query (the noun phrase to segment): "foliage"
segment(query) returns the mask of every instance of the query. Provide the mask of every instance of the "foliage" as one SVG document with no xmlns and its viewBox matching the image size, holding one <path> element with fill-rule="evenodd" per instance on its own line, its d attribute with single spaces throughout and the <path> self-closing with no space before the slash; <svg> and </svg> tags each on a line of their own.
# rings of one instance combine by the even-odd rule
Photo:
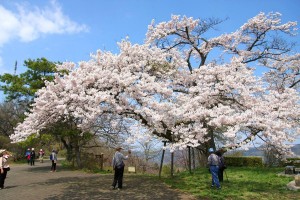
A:
<svg viewBox="0 0 300 200">
<path fill-rule="evenodd" d="M 169 165 L 163 165 L 162 169 L 162 173 L 163 175 L 167 175 L 167 176 L 171 174 L 171 166 Z"/>
<path fill-rule="evenodd" d="M 197 147 L 205 152 L 219 142 L 228 149 L 234 149 L 247 146 L 249 142 L 257 138 L 276 148 L 279 154 L 290 154 L 289 148 L 284 141 L 293 141 L 299 133 L 299 125 L 300 111 L 298 87 L 300 82 L 299 69 L 300 54 L 292 54 L 293 43 L 290 43 L 287 36 L 293 36 L 295 32 L 296 22 L 282 23 L 280 13 L 259 13 L 234 32 L 211 38 L 207 37 L 207 32 L 214 29 L 221 20 L 203 20 L 177 16 L 172 16 L 170 21 L 157 24 L 153 22 L 149 27 L 144 45 L 131 44 L 127 38 L 119 43 L 120 53 L 116 54 L 100 50 L 95 54 L 91 56 L 91 60 L 82 62 L 77 65 L 70 62 L 63 63 L 57 69 L 69 69 L 69 73 L 63 76 L 56 75 L 53 82 L 47 82 L 45 87 L 38 91 L 31 112 L 23 123 L 16 128 L 15 134 L 11 136 L 12 140 L 19 141 L 36 132 L 44 130 L 59 122 L 72 120 L 77 136 L 93 133 L 94 125 L 104 115 L 115 116 L 109 119 L 109 126 L 114 127 L 120 120 L 119 116 L 142 128 L 138 130 L 147 129 L 151 134 L 170 141 L 168 148 L 172 150 L 177 148 L 182 149 L 188 146 Z M 262 78 L 257 78 L 253 72 L 262 65 L 269 69 Z M 216 52 L 214 59 L 208 59 L 212 52 Z M 287 40 L 281 40 L 279 36 L 284 36 Z M 80 143 L 75 143 L 78 148 Z M 106 126 L 101 128 L 106 130 Z"/>
<path fill-rule="evenodd" d="M 24 149 L 24 153 L 27 148 L 33 148 L 31 147 L 38 148 L 44 148 L 42 149 L 48 148 L 55 144 L 56 142 L 51 134 L 45 134 L 41 135 L 33 134 L 25 140 L 19 143 L 18 144 Z M 51 148 L 50 152 L 52 150 Z"/>
<path fill-rule="evenodd" d="M 287 165 L 292 166 L 300 167 L 300 158 L 299 157 L 297 158 L 287 158 L 285 163 L 286 167 Z"/>
<path fill-rule="evenodd" d="M 213 200 L 223 200 L 227 199 L 246 200 L 254 199 L 265 200 L 273 199 L 274 200 L 282 200 L 299 199 L 300 191 L 291 191 L 286 189 L 286 185 L 293 180 L 293 177 L 289 177 L 277 176 L 277 173 L 282 172 L 284 168 L 261 168 L 257 167 L 253 168 L 239 167 L 231 167 L 225 170 L 226 174 L 224 174 L 224 182 L 221 184 L 222 188 L 221 190 L 211 189 L 211 175 L 206 168 L 201 168 L 197 170 L 192 174 L 188 172 L 184 172 L 177 175 L 173 178 L 162 177 L 164 181 L 173 188 L 192 194 L 200 199 Z"/>
<path fill-rule="evenodd" d="M 8 151 L 12 151 L 11 150 L 14 145 L 10 143 L 10 139 L 9 137 L 0 135 L 0 149 L 7 149 Z"/>
<path fill-rule="evenodd" d="M 225 158 L 226 164 L 227 166 L 244 167 L 261 167 L 263 166 L 262 157 L 232 157 L 226 156 Z"/>
<path fill-rule="evenodd" d="M 34 96 L 36 91 L 41 88 L 45 86 L 45 81 L 52 81 L 54 77 L 54 72 L 56 72 L 55 63 L 49 61 L 45 58 L 39 58 L 35 60 L 28 59 L 24 61 L 24 65 L 27 69 L 25 72 L 18 75 L 14 74 L 10 74 L 6 73 L 7 74 L 0 75 L 0 82 L 3 82 L 4 84 L 0 86 L 0 89 L 5 93 L 7 101 L 14 100 L 25 100 L 23 99 L 31 100 Z"/>
<path fill-rule="evenodd" d="M 0 135 L 3 135 L 8 137 L 12 134 L 14 133 L 14 127 L 20 122 L 24 120 L 24 112 L 26 108 L 26 107 L 24 104 L 18 103 L 15 101 L 11 101 L 9 102 L 2 102 L 0 105 Z"/>
</svg>

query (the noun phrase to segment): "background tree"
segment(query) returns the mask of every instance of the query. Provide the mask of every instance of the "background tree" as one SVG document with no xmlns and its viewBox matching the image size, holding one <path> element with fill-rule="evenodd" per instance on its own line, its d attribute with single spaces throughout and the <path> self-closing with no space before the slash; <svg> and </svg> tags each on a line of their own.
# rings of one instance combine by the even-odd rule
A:
<svg viewBox="0 0 300 200">
<path fill-rule="evenodd" d="M 148 171 L 149 168 L 153 168 L 153 163 L 157 163 L 158 160 L 156 159 L 161 155 L 162 149 L 162 141 L 156 138 L 151 137 L 151 135 L 148 136 L 150 137 L 144 137 L 140 139 L 136 140 L 135 145 L 134 143 L 133 148 L 135 151 L 137 156 L 143 161 L 141 164 L 143 169 L 141 170 L 144 172 Z"/>
<path fill-rule="evenodd" d="M 0 104 L 0 135 L 2 135 L 8 137 L 12 134 L 14 133 L 14 128 L 19 122 L 23 121 L 24 117 L 24 114 L 26 107 L 25 105 L 21 103 L 17 103 L 16 101 L 11 101 L 7 102 L 4 102 Z"/>
<path fill-rule="evenodd" d="M 35 60 L 28 59 L 24 61 L 24 67 L 27 68 L 25 72 L 18 74 L 10 74 L 6 73 L 0 76 L 0 81 L 4 83 L 0 87 L 6 96 L 7 101 L 13 100 L 24 101 L 32 101 L 37 90 L 45 86 L 45 81 L 52 81 L 54 77 L 54 73 L 57 72 L 55 67 L 56 63 L 48 61 L 46 58 L 39 58 Z"/>
</svg>

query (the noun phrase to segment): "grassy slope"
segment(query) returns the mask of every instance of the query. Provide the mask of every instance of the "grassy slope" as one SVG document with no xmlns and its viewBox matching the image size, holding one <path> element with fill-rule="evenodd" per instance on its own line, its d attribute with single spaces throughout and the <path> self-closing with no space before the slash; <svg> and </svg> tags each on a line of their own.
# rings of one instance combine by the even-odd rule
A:
<svg viewBox="0 0 300 200">
<path fill-rule="evenodd" d="M 289 191 L 286 186 L 294 178 L 288 177 L 277 176 L 277 173 L 282 172 L 284 168 L 230 168 L 226 170 L 226 175 L 224 172 L 224 181 L 221 190 L 212 189 L 210 188 L 211 182 L 211 176 L 205 168 L 196 170 L 191 175 L 187 172 L 176 175 L 173 179 L 169 178 L 163 178 L 164 181 L 173 188 L 176 188 L 192 194 L 200 199 L 211 199 L 215 200 L 220 199 L 224 199 L 228 200 L 232 199 L 237 200 L 246 200 L 250 199 L 265 200 L 277 199 L 283 200 L 300 199 L 300 191 Z M 228 180 L 226 177 L 227 173 Z"/>
</svg>

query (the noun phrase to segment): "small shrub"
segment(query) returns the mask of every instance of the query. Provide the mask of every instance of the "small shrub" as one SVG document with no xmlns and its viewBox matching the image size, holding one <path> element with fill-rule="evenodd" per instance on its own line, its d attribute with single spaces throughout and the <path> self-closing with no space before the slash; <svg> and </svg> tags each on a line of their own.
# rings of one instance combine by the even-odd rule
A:
<svg viewBox="0 0 300 200">
<path fill-rule="evenodd" d="M 163 165 L 162 170 L 162 174 L 165 175 L 170 175 L 171 173 L 171 167 L 168 165 Z"/>
<path fill-rule="evenodd" d="M 291 166 L 300 167 L 300 158 L 287 158 L 285 163 L 286 167 L 287 165 Z"/>
<path fill-rule="evenodd" d="M 261 167 L 263 166 L 262 157 L 225 157 L 225 161 L 227 166 L 233 166 L 242 167 L 240 166 L 249 167 Z"/>
</svg>

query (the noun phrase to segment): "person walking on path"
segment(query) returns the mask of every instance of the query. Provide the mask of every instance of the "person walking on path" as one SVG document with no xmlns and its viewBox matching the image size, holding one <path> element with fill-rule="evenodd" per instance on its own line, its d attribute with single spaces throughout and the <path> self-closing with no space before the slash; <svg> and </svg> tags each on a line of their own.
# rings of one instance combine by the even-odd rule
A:
<svg viewBox="0 0 300 200">
<path fill-rule="evenodd" d="M 220 165 L 219 158 L 214 152 L 214 149 L 212 148 L 210 148 L 209 151 L 210 154 L 208 158 L 208 164 L 210 171 L 210 172 L 212 175 L 212 183 L 211 187 L 212 187 L 216 186 L 218 188 L 216 189 L 221 189 L 221 188 L 218 176 L 219 166 Z"/>
<path fill-rule="evenodd" d="M 57 158 L 57 154 L 55 150 L 52 150 L 52 152 L 50 156 L 51 164 L 52 162 L 51 168 L 51 172 L 56 172 Z"/>
<path fill-rule="evenodd" d="M 7 173 L 10 169 L 8 162 L 8 158 L 9 156 L 7 152 L 5 151 L 7 150 L 1 149 L 0 152 L 0 190 L 3 189 L 4 189 L 4 185 L 7 174 Z"/>
<path fill-rule="evenodd" d="M 40 149 L 39 154 L 39 162 L 42 163 L 43 163 L 44 152 L 43 149 Z"/>
<path fill-rule="evenodd" d="M 223 154 L 223 150 L 221 149 L 217 151 L 216 150 L 216 154 L 219 158 L 219 166 L 218 177 L 220 182 L 223 182 L 223 177 L 224 171 L 227 167 L 226 168 L 225 160 Z"/>
<path fill-rule="evenodd" d="M 112 165 L 113 163 L 114 175 L 114 179 L 112 185 L 112 189 L 115 189 L 118 184 L 118 189 L 122 189 L 123 178 L 124 168 L 125 166 L 124 161 L 125 159 L 126 161 L 131 153 L 130 149 L 128 152 L 129 155 L 125 156 L 121 153 L 122 148 L 121 147 L 117 147 L 114 155 Z"/>
<path fill-rule="evenodd" d="M 25 155 L 28 165 L 30 164 L 30 152 L 31 154 L 30 148 L 28 148 L 25 153 Z"/>
<path fill-rule="evenodd" d="M 35 165 L 35 158 L 36 156 L 34 148 L 33 147 L 30 153 L 30 165 L 33 166 Z"/>
</svg>

